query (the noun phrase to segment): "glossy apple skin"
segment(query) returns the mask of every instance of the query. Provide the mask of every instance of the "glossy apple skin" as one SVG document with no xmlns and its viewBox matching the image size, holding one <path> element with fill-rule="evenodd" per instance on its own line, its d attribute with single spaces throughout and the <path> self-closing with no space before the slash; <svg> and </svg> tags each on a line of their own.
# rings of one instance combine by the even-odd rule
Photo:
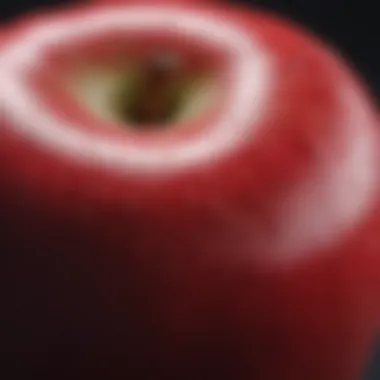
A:
<svg viewBox="0 0 380 380">
<path fill-rule="evenodd" d="M 287 193 L 296 196 L 298 187 L 317 168 L 338 165 L 335 161 L 323 161 L 318 150 L 321 146 L 341 148 L 346 131 L 342 118 L 349 111 L 339 103 L 336 88 L 351 87 L 365 110 L 363 128 L 377 147 L 377 130 L 374 106 L 362 85 L 338 58 L 316 40 L 297 28 L 266 14 L 216 6 L 180 5 L 239 24 L 249 36 L 259 36 L 276 61 L 276 90 L 271 100 L 271 115 L 261 122 L 265 133 L 247 143 L 229 157 L 168 175 L 135 173 L 118 173 L 95 164 L 85 164 L 31 142 L 16 132 L 6 112 L 1 121 L 0 158 L 0 205 L 3 230 L 0 245 L 5 259 L 2 276 L 7 294 L 2 309 L 9 327 L 2 342 L 6 357 L 19 370 L 49 374 L 62 379 L 84 376 L 106 379 L 123 378 L 201 380 L 222 379 L 251 380 L 354 380 L 360 378 L 378 326 L 376 282 L 379 268 L 377 197 L 372 194 L 371 206 L 349 229 L 323 248 L 307 247 L 292 259 L 292 252 L 272 253 L 270 242 L 286 231 L 284 224 L 293 224 L 294 214 L 284 219 L 279 217 L 278 200 L 287 203 Z M 78 12 L 90 12 L 97 8 L 91 6 L 51 15 L 38 15 L 7 28 L 4 40 L 10 40 L 21 31 L 55 17 L 70 17 Z M 75 117 L 75 111 L 60 98 L 61 113 Z M 78 113 L 77 117 L 84 123 L 91 120 Z M 380 173 L 376 160 L 369 163 Z"/>
</svg>

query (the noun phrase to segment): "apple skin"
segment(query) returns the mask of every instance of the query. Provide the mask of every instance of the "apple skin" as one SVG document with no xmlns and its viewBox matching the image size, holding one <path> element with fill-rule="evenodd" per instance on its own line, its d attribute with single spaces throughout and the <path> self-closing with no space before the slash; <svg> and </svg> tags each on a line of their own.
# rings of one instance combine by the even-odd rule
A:
<svg viewBox="0 0 380 380">
<path fill-rule="evenodd" d="M 262 135 L 248 140 L 230 155 L 172 173 L 118 172 L 93 161 L 88 163 L 32 141 L 18 132 L 14 121 L 2 104 L 0 151 L 0 204 L 3 232 L 0 244 L 5 259 L 2 276 L 7 294 L 2 309 L 9 328 L 2 340 L 6 360 L 29 374 L 47 374 L 61 379 L 89 376 L 102 379 L 131 378 L 151 379 L 322 380 L 352 380 L 360 378 L 378 326 L 379 240 L 378 198 L 375 191 L 369 193 L 368 209 L 355 219 L 350 227 L 333 237 L 329 244 L 319 247 L 311 237 L 301 246 L 304 230 L 289 239 L 292 223 L 296 222 L 293 207 L 285 219 L 279 205 L 292 206 L 303 183 L 314 183 L 316 189 L 324 179 L 317 174 L 346 169 L 348 184 L 327 185 L 321 219 L 329 226 L 337 190 L 353 191 L 355 182 L 362 179 L 355 170 L 342 164 L 336 151 L 346 153 L 348 126 L 343 121 L 350 109 L 365 109 L 354 142 L 366 135 L 373 144 L 365 147 L 374 154 L 366 162 L 372 169 L 373 186 L 377 191 L 378 161 L 378 133 L 375 108 L 362 83 L 337 55 L 299 28 L 268 14 L 219 5 L 181 4 L 180 9 L 200 12 L 240 26 L 251 39 L 258 36 L 275 61 L 275 90 L 271 95 L 268 116 L 261 120 Z M 5 42 L 13 41 L 24 31 L 55 19 L 104 10 L 112 5 L 92 5 L 23 19 L 5 31 Z M 89 124 L 91 119 L 85 116 L 56 93 L 51 105 L 57 113 Z M 346 108 L 339 103 L 338 90 L 352 89 L 353 97 Z M 97 132 L 122 138 L 121 133 L 100 124 Z M 31 81 L 39 77 L 41 69 L 36 64 Z M 309 219 L 320 217 L 312 206 Z M 206 128 L 204 120 L 196 129 Z M 294 251 L 285 245 L 295 243 Z M 139 142 L 139 136 L 128 136 Z"/>
</svg>

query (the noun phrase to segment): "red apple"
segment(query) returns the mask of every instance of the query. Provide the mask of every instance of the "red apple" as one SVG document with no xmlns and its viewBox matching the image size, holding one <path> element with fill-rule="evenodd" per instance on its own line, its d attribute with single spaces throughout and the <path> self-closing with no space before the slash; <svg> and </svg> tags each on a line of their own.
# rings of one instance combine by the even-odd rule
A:
<svg viewBox="0 0 380 380">
<path fill-rule="evenodd" d="M 10 296 L 3 307 L 10 324 L 6 357 L 16 361 L 16 368 L 49 372 L 55 379 L 91 376 L 104 379 L 124 378 L 196 380 L 357 380 L 364 367 L 378 324 L 376 283 L 379 273 L 379 142 L 375 106 L 360 79 L 336 53 L 302 29 L 269 14 L 226 5 L 181 3 L 127 4 L 101 4 L 38 14 L 7 26 L 0 54 L 1 137 L 0 142 L 0 201 L 3 236 L 0 243 L 6 259 L 4 278 Z"/>
</svg>

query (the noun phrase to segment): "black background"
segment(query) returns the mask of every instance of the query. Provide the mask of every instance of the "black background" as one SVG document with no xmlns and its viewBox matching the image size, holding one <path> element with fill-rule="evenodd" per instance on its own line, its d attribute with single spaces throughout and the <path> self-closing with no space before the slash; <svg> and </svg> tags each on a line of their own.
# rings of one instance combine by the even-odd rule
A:
<svg viewBox="0 0 380 380">
<path fill-rule="evenodd" d="M 378 19 L 377 2 L 372 0 L 259 0 L 241 0 L 232 2 L 255 6 L 280 13 L 306 26 L 331 44 L 338 48 L 362 75 L 380 104 L 380 20 Z M 0 7 L 0 15 L 2 24 L 9 22 L 14 18 L 24 13 L 42 8 L 53 7 L 59 4 L 65 4 L 74 3 L 74 1 L 54 0 L 36 0 L 27 2 L 18 0 L 3 1 Z M 366 380 L 380 380 L 380 349 L 376 358 L 372 361 L 367 375 Z"/>
</svg>

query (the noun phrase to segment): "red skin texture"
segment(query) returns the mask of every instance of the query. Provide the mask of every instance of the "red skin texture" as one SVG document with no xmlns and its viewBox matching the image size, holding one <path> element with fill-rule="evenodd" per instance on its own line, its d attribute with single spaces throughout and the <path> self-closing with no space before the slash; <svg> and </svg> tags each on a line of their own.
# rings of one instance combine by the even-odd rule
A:
<svg viewBox="0 0 380 380">
<path fill-rule="evenodd" d="M 338 106 L 333 83 L 325 80 L 327 75 L 352 84 L 366 101 L 371 102 L 362 86 L 342 64 L 331 57 L 317 41 L 293 27 L 266 14 L 197 5 L 199 9 L 236 21 L 249 32 L 254 27 L 280 62 L 278 69 L 279 87 L 289 90 L 285 99 L 279 94 L 271 101 L 278 106 L 258 144 L 250 143 L 227 159 L 170 176 L 151 179 L 138 175 L 124 175 L 77 163 L 33 144 L 6 129 L 10 122 L 6 117 L 1 121 L 0 158 L 0 206 L 5 238 L 0 243 L 7 260 L 5 279 L 11 295 L 5 309 L 17 330 L 27 331 L 20 340 L 14 336 L 16 330 L 11 330 L 11 352 L 17 352 L 17 367 L 49 372 L 56 378 L 73 378 L 72 373 L 108 379 L 120 377 L 148 379 L 209 380 L 213 379 L 260 380 L 358 380 L 370 350 L 377 324 L 375 283 L 378 279 L 379 258 L 374 251 L 378 244 L 374 239 L 378 231 L 377 202 L 356 227 L 322 252 L 307 253 L 310 258 L 286 268 L 274 263 L 266 270 L 258 263 L 247 260 L 246 241 L 235 234 L 223 210 L 231 210 L 246 223 L 247 209 L 250 221 L 273 233 L 276 228 L 275 200 L 279 193 L 302 181 L 308 171 L 319 164 L 314 147 L 340 138 L 332 119 L 343 110 Z M 57 103 L 56 93 L 51 106 L 61 108 L 63 114 L 90 123 L 79 110 L 74 110 L 62 97 Z M 6 38 L 13 38 L 16 31 L 50 18 L 46 15 L 22 21 L 8 31 Z M 320 107 L 324 123 L 312 123 L 312 105 Z M 29 314 L 29 322 L 18 320 L 22 314 Z M 65 13 L 87 12 L 86 7 Z M 260 257 L 258 248 L 248 254 Z M 305 71 L 301 71 L 293 63 L 298 61 Z M 83 128 L 99 128 L 91 124 Z M 287 105 L 287 114 L 280 108 Z"/>
</svg>

